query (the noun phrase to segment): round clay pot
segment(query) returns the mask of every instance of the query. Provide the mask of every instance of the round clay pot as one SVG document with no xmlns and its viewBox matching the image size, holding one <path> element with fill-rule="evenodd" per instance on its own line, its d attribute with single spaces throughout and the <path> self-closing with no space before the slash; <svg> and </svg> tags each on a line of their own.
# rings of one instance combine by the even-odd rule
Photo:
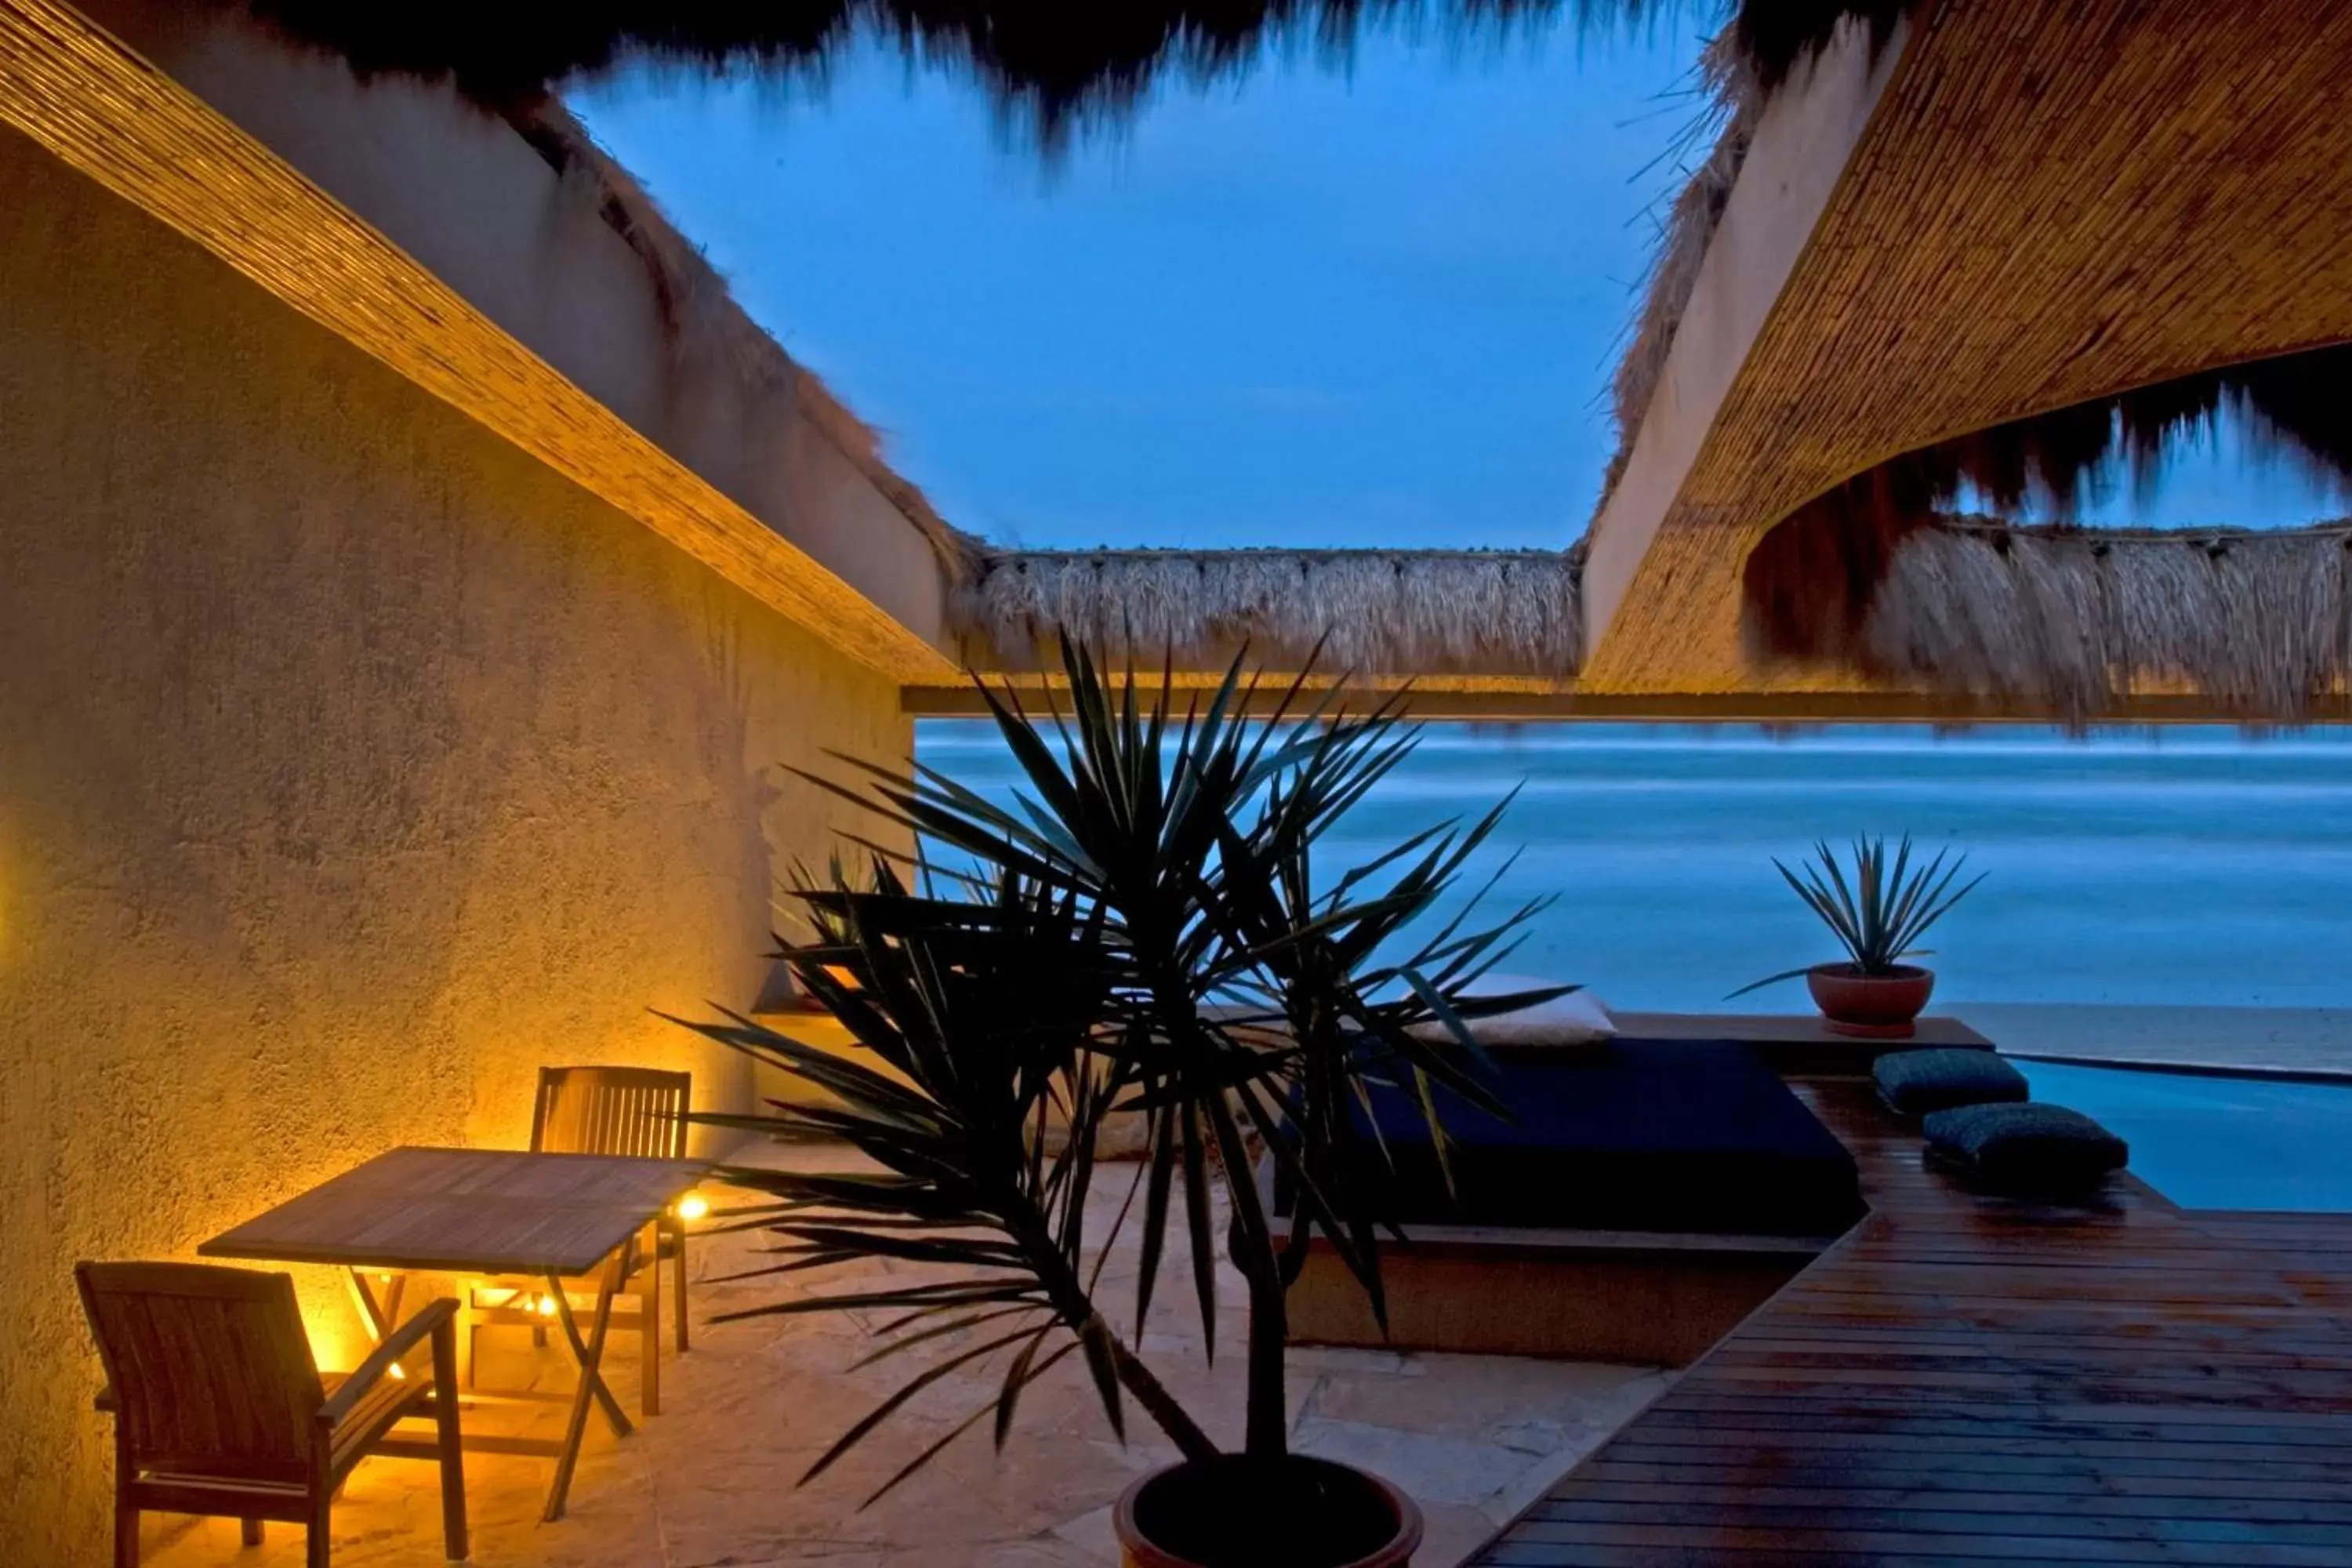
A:
<svg viewBox="0 0 2352 1568">
<path fill-rule="evenodd" d="M 1819 964 L 1807 972 L 1808 986 L 1831 1031 L 1864 1038 L 1909 1038 L 1915 1032 L 1914 1022 L 1933 993 L 1934 976 L 1930 970 L 1902 964 L 1883 974 L 1865 974 L 1851 963 Z"/>
<path fill-rule="evenodd" d="M 1273 1460 L 1230 1455 L 1166 1468 L 1139 1479 L 1118 1499 L 1113 1519 L 1125 1568 L 1199 1568 L 1236 1560 L 1284 1564 L 1286 1568 L 1407 1568 L 1423 1533 L 1422 1513 L 1407 1496 L 1380 1478 L 1337 1463 L 1294 1455 Z"/>
</svg>

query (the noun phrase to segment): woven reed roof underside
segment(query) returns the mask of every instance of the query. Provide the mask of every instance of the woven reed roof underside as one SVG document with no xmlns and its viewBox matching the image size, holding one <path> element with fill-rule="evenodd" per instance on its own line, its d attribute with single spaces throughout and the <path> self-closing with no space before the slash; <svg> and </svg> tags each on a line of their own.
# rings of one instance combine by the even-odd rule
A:
<svg viewBox="0 0 2352 1568">
<path fill-rule="evenodd" d="M 1300 668 L 1321 641 L 1318 668 L 1336 673 L 1499 679 L 1520 687 L 1569 681 L 1582 641 L 1577 562 L 1567 552 L 1485 551 L 1120 551 L 1003 552 L 986 558 L 950 600 L 950 617 L 967 662 L 976 668 L 1020 672 L 1051 665 L 1056 630 L 1063 627 L 1140 667 L 1157 669 L 1165 657 L 1192 672 L 1221 667 L 1246 642 L 1255 663 L 1272 668 Z"/>
<path fill-rule="evenodd" d="M 1820 672 L 1755 661 L 1742 635 L 1744 563 L 1764 534 L 1814 497 L 1896 456 L 1960 435 L 2229 363 L 2352 340 L 2352 121 L 2339 112 L 2337 85 L 2352 68 L 2352 8 L 2292 0 L 1925 0 L 1845 174 L 1711 422 L 1693 464 L 1581 677 L 1587 692 L 1728 692 L 1817 684 Z M 1904 658 L 1920 679 L 2000 684 L 1953 641 L 1925 637 Z M 2009 688 L 2056 701 L 2080 684 L 2018 680 Z M 2218 679 L 2213 659 L 2188 663 Z"/>
</svg>

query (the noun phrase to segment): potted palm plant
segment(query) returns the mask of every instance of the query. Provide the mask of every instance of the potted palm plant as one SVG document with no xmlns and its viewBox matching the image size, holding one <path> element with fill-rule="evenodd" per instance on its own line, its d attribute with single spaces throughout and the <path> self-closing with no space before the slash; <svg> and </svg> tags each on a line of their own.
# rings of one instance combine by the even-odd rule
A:
<svg viewBox="0 0 2352 1568">
<path fill-rule="evenodd" d="M 981 689 L 1024 780 L 1015 803 L 990 802 L 931 769 L 861 766 L 862 786 L 815 780 L 882 812 L 957 861 L 912 887 L 882 858 L 856 887 L 842 877 L 803 893 L 818 937 L 780 955 L 879 1061 L 881 1070 L 808 1047 L 740 1016 L 689 1026 L 827 1089 L 829 1102 L 709 1120 L 788 1136 L 844 1139 L 872 1159 L 877 1173 L 855 1177 L 733 1169 L 726 1178 L 762 1195 L 725 1222 L 776 1231 L 785 1270 L 880 1258 L 938 1265 L 937 1279 L 775 1301 L 753 1312 L 882 1311 L 875 1359 L 922 1353 L 929 1363 L 820 1458 L 812 1477 L 951 1372 L 1002 1361 L 997 1394 L 955 1431 L 989 1420 L 1003 1443 L 1024 1387 L 1065 1357 L 1079 1355 L 1115 1430 L 1131 1400 L 1183 1456 L 1121 1498 L 1114 1520 L 1129 1563 L 1156 1567 L 1404 1565 L 1421 1534 L 1412 1502 L 1377 1477 L 1288 1452 L 1284 1384 L 1286 1288 L 1318 1237 L 1347 1263 L 1380 1310 L 1378 1230 L 1349 1112 L 1374 1078 L 1412 1086 L 1428 1109 L 1437 1084 L 1493 1111 L 1465 1020 L 1534 1006 L 1559 990 L 1471 995 L 1535 905 L 1474 930 L 1464 914 L 1414 935 L 1500 817 L 1436 826 L 1324 883 L 1313 850 L 1330 826 L 1408 753 L 1416 738 L 1391 706 L 1353 716 L 1284 690 L 1262 724 L 1241 720 L 1255 695 L 1238 661 L 1206 701 L 1179 716 L 1168 682 L 1152 700 L 1102 676 L 1086 648 L 1064 643 L 1070 713 L 1039 724 L 1009 696 Z M 1244 1432 L 1230 1450 L 1200 1425 L 1135 1353 L 1173 1231 L 1186 1243 L 1192 1295 L 1213 1354 L 1219 1210 L 1227 1254 L 1248 1290 Z M 1144 1119 L 1150 1134 L 1126 1204 L 1107 1226 L 1088 1220 L 1099 1127 L 1114 1112 Z M 1140 1259 L 1122 1330 L 1097 1296 L 1106 1249 L 1131 1223 Z M 1263 1160 L 1292 1200 L 1277 1216 L 1253 1170 Z M 954 1432 L 897 1471 L 884 1489 L 924 1464 Z"/>
<path fill-rule="evenodd" d="M 1776 858 L 1773 863 L 1786 882 L 1831 931 L 1849 955 L 1846 960 L 1785 971 L 1740 988 L 1732 996 L 1802 975 L 1831 1031 L 1872 1038 L 1909 1038 L 1934 987 L 1933 972 L 1905 961 L 1932 955 L 1916 945 L 1927 931 L 1983 879 L 1981 875 L 1954 888 L 1967 859 L 1965 853 L 1947 865 L 1947 849 L 1915 868 L 1912 841 L 1906 834 L 1890 859 L 1884 838 L 1855 838 L 1850 874 L 1826 842 L 1818 842 L 1801 876 Z"/>
</svg>

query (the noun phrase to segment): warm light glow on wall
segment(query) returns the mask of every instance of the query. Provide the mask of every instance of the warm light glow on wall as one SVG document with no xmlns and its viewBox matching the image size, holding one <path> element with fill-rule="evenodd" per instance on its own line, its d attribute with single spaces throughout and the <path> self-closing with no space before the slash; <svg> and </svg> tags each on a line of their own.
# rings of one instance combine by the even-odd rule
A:
<svg viewBox="0 0 2352 1568">
<path fill-rule="evenodd" d="M 710 1211 L 708 1199 L 698 1193 L 687 1194 L 677 1203 L 676 1211 L 677 1217 L 684 1221 L 692 1222 L 704 1218 Z"/>
<path fill-rule="evenodd" d="M 551 1318 L 556 1314 L 556 1302 L 551 1295 L 542 1292 L 535 1296 L 526 1289 L 498 1287 L 484 1287 L 474 1289 L 471 1297 L 478 1307 L 492 1310 L 510 1310 Z"/>
<path fill-rule="evenodd" d="M 320 1290 L 298 1291 L 306 1337 L 310 1344 L 315 1364 L 325 1371 L 342 1372 L 355 1368 L 373 1348 L 372 1339 L 361 1326 L 356 1310 L 340 1294 Z"/>
</svg>

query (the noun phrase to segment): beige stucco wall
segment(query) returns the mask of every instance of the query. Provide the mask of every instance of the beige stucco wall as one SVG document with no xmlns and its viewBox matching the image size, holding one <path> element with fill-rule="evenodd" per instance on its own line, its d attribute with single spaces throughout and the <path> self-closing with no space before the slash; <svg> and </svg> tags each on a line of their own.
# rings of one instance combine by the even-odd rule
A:
<svg viewBox="0 0 2352 1568">
<path fill-rule="evenodd" d="M 184 1256 L 207 1235 L 397 1142 L 519 1142 L 539 1063 L 604 1058 L 693 1066 L 706 1104 L 741 1098 L 747 1075 L 646 1011 L 748 1003 L 761 979 L 772 865 L 823 855 L 841 810 L 774 764 L 821 763 L 824 748 L 903 755 L 911 740 L 892 689 L 742 596 L 624 517 L 308 321 L 9 131 L 0 130 L 0 1538 L 12 1563 L 95 1561 L 103 1544 L 104 1427 L 87 1404 L 99 1378 L 68 1276 L 79 1257 Z M 305 1304 L 331 1358 L 353 1334 L 331 1279 L 310 1276 Z"/>
</svg>

